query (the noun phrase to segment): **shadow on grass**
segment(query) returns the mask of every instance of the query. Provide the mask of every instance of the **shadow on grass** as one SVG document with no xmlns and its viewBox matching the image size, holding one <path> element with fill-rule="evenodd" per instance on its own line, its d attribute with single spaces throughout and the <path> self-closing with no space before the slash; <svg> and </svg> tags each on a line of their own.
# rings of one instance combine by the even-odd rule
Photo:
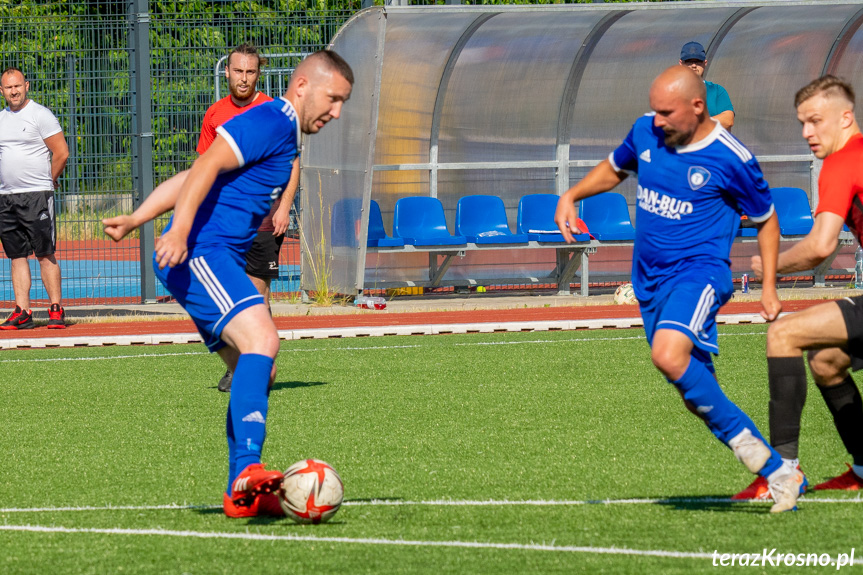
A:
<svg viewBox="0 0 863 575">
<path fill-rule="evenodd" d="M 265 525 L 282 524 L 288 526 L 305 527 L 306 525 L 298 523 L 286 517 L 266 516 L 258 516 L 260 517 L 238 518 L 232 518 L 231 522 L 240 522 L 241 525 Z M 224 511 L 220 508 L 202 508 L 192 510 L 196 513 L 203 516 L 214 516 L 219 515 L 224 516 Z M 343 525 L 347 523 L 336 518 L 321 524 L 313 525 L 309 525 L 309 527 L 317 529 L 321 528 L 325 525 Z"/>
<path fill-rule="evenodd" d="M 371 498 L 353 498 L 344 500 L 343 504 L 370 503 L 389 504 L 393 504 L 398 503 L 404 501 L 404 499 L 400 497 L 387 497 L 383 498 L 373 497 Z"/>
<path fill-rule="evenodd" d="M 702 511 L 759 514 L 767 513 L 772 502 L 766 502 L 746 500 L 732 500 L 726 495 L 704 495 L 706 496 L 674 497 L 658 500 L 654 504 L 682 511 Z"/>
<path fill-rule="evenodd" d="M 315 382 L 302 381 L 284 381 L 278 382 L 278 381 L 273 384 L 272 390 L 276 391 L 284 389 L 290 389 L 312 387 L 316 386 L 327 385 L 327 382 L 313 381 Z M 211 389 L 217 389 L 217 384 L 209 387 Z"/>
<path fill-rule="evenodd" d="M 327 382 L 313 381 L 296 381 L 284 382 L 286 381 L 278 382 L 278 381 L 273 384 L 272 390 L 277 391 L 283 389 L 290 389 L 311 387 L 318 386 L 327 385 Z"/>
</svg>

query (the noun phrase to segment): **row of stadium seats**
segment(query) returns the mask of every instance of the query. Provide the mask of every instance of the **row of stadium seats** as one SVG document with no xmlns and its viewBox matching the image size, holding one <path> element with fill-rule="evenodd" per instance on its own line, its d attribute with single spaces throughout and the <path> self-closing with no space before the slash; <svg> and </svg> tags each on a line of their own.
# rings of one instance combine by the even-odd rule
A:
<svg viewBox="0 0 863 575">
<path fill-rule="evenodd" d="M 437 198 L 423 197 L 408 197 L 397 200 L 393 215 L 393 236 L 388 235 L 384 227 L 379 206 L 374 200 L 370 202 L 367 251 L 371 253 L 416 252 L 427 252 L 429 259 L 429 279 L 421 285 L 432 287 L 439 286 L 454 257 L 464 256 L 467 251 L 505 249 L 554 249 L 556 253 L 556 266 L 542 282 L 556 284 L 560 293 L 568 294 L 573 277 L 579 268 L 586 269 L 587 255 L 594 252 L 599 243 L 587 233 L 577 234 L 575 244 L 566 244 L 553 220 L 558 198 L 555 194 L 533 194 L 522 198 L 519 204 L 517 230 L 514 234 L 510 229 L 502 199 L 495 196 L 472 195 L 461 198 L 457 205 L 455 221 L 455 236 L 449 232 L 442 204 Z M 582 281 L 582 294 L 586 295 L 587 283 Z M 524 282 L 524 278 L 511 278 L 512 281 Z M 513 282 L 498 278 L 501 283 Z M 577 222 L 585 229 L 584 222 Z"/>
<path fill-rule="evenodd" d="M 524 244 L 532 241 L 546 244 L 563 243 L 564 239 L 553 220 L 558 198 L 555 194 L 532 194 L 520 198 L 517 215 L 516 233 L 510 231 L 503 201 L 499 197 L 472 195 L 461 198 L 457 204 L 454 235 L 449 232 L 441 203 L 437 198 L 423 197 L 400 198 L 396 203 L 393 218 L 393 237 L 386 234 L 379 205 L 371 200 L 368 238 L 368 246 L 378 248 L 408 246 L 449 246 L 473 243 L 479 245 L 504 244 Z M 600 242 L 632 242 L 636 236 L 625 198 L 621 194 L 609 192 L 581 200 L 578 213 L 590 233 L 576 235 L 576 241 L 589 241 L 591 236 Z M 783 187 L 771 189 L 782 236 L 789 238 L 808 234 L 814 223 L 806 192 L 799 188 Z M 755 237 L 758 230 L 750 227 L 740 227 L 738 237 Z"/>
<path fill-rule="evenodd" d="M 533 194 L 522 197 L 519 202 L 515 232 L 510 230 L 503 201 L 500 197 L 475 195 L 462 197 L 457 203 L 454 235 L 449 232 L 442 203 L 435 197 L 408 197 L 397 200 L 393 215 L 393 235 L 387 235 L 379 205 L 373 199 L 370 204 L 367 244 L 369 253 L 403 252 L 429 252 L 430 286 L 440 285 L 452 257 L 469 250 L 490 249 L 553 248 L 558 251 L 557 266 L 549 277 L 558 283 L 560 293 L 569 293 L 569 283 L 578 269 L 582 268 L 582 295 L 587 295 L 587 256 L 604 245 L 631 245 L 635 238 L 635 230 L 630 218 L 628 206 L 623 194 L 608 192 L 582 200 L 579 205 L 580 226 L 590 232 L 577 235 L 575 244 L 566 244 L 553 219 L 559 197 L 554 194 Z M 812 229 L 813 218 L 806 192 L 802 189 L 784 187 L 771 190 L 783 240 L 799 239 Z M 737 234 L 741 241 L 752 241 L 758 231 L 752 227 L 741 227 Z M 437 261 L 438 255 L 446 258 L 442 264 Z"/>
<path fill-rule="evenodd" d="M 555 194 L 533 194 L 522 197 L 518 206 L 516 232 L 511 232 L 502 198 L 494 196 L 471 195 L 460 198 L 456 210 L 454 235 L 449 232 L 441 202 L 435 197 L 413 197 L 401 198 L 396 202 L 393 217 L 393 237 L 386 234 L 378 204 L 372 200 L 370 206 L 368 246 L 376 248 L 398 247 L 406 245 L 421 246 L 499 245 L 526 244 L 533 242 L 544 244 L 561 244 L 566 243 L 553 220 L 558 200 Z M 635 236 L 625 199 L 620 194 L 608 193 L 581 201 L 580 215 L 589 233 L 576 234 L 576 242 L 591 242 L 591 236 L 600 241 L 633 241 Z"/>
<path fill-rule="evenodd" d="M 808 198 L 806 192 L 800 188 L 788 187 L 771 188 L 772 196 L 780 227 L 780 233 L 783 238 L 795 238 L 795 236 L 805 236 L 812 228 L 814 222 Z M 736 235 L 743 238 L 757 236 L 757 229 L 749 227 L 741 227 Z"/>
</svg>

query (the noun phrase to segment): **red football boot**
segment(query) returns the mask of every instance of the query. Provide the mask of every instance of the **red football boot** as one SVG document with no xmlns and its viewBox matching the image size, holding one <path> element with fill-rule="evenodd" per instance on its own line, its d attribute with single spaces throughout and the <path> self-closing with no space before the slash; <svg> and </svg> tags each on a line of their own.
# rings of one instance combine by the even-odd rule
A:
<svg viewBox="0 0 863 575">
<path fill-rule="evenodd" d="M 259 516 L 284 517 L 285 513 L 280 503 L 277 495 L 273 493 L 267 493 L 256 496 L 256 501 L 258 505 L 258 510 Z"/>
<path fill-rule="evenodd" d="M 257 498 L 254 498 L 251 505 L 238 505 L 225 493 L 223 493 L 223 509 L 226 516 L 233 518 L 246 518 L 258 516 L 258 510 L 259 504 Z"/>
<path fill-rule="evenodd" d="M 285 517 L 285 511 L 279 502 L 279 497 L 272 493 L 263 493 L 254 498 L 251 505 L 238 505 L 229 497 L 227 493 L 222 493 L 222 507 L 225 511 L 225 515 L 239 519 L 245 517 Z"/>
<path fill-rule="evenodd" d="M 846 463 L 849 469 L 844 473 L 829 480 L 819 484 L 813 487 L 814 490 L 838 490 L 853 491 L 863 489 L 863 479 L 856 475 L 853 470 L 851 465 Z"/>
<path fill-rule="evenodd" d="M 226 516 L 233 518 L 245 518 L 262 516 L 281 517 L 286 516 L 279 502 L 276 494 L 262 494 L 253 498 L 251 506 L 237 505 L 225 492 L 223 495 L 223 509 Z"/>
<path fill-rule="evenodd" d="M 731 497 L 731 500 L 751 500 L 768 501 L 773 499 L 770 493 L 767 479 L 761 476 L 757 476 L 747 488 Z M 800 495 L 804 493 L 808 485 L 808 480 L 801 488 Z M 799 464 L 796 469 L 800 470 Z"/>
<path fill-rule="evenodd" d="M 252 505 L 254 497 L 261 494 L 268 494 L 273 493 L 278 489 L 283 477 L 282 472 L 265 470 L 262 463 L 248 465 L 236 478 L 232 484 L 231 489 L 231 498 L 235 504 L 240 505 L 248 506 Z"/>
<path fill-rule="evenodd" d="M 731 497 L 732 500 L 769 500 L 772 498 L 769 491 L 768 481 L 763 476 L 757 476 L 747 488 Z"/>
</svg>

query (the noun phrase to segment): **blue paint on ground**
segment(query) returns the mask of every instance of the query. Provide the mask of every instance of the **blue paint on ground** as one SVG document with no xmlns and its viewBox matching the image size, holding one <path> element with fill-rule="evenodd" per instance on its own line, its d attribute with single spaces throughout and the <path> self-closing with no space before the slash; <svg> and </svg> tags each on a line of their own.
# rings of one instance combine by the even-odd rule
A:
<svg viewBox="0 0 863 575">
<path fill-rule="evenodd" d="M 140 262 L 135 261 L 91 260 L 60 260 L 64 300 L 81 299 L 90 299 L 97 300 L 120 298 L 141 298 Z M 277 293 L 300 291 L 300 265 L 280 265 L 280 278 L 272 282 L 272 292 Z M 0 298 L 4 301 L 14 301 L 14 295 L 11 279 L 11 261 L 3 257 L 0 261 Z M 29 259 L 32 281 L 30 299 L 48 299 L 42 283 L 38 263 L 33 257 Z M 164 287 L 157 280 L 156 291 L 158 297 L 169 295 Z"/>
</svg>

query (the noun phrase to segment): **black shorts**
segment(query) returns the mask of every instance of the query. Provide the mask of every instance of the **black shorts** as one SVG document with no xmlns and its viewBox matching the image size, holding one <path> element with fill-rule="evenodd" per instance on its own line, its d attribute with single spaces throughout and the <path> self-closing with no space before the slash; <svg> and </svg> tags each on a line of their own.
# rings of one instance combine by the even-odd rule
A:
<svg viewBox="0 0 863 575">
<path fill-rule="evenodd" d="M 836 300 L 844 319 L 848 336 L 848 342 L 845 349 L 851 359 L 851 367 L 852 371 L 863 369 L 863 296 L 855 296 Z"/>
<path fill-rule="evenodd" d="M 258 231 L 251 247 L 246 255 L 246 263 L 245 272 L 251 276 L 262 279 L 277 279 L 279 276 L 279 255 L 282 244 L 284 240 L 284 235 L 274 236 L 272 231 Z"/>
<path fill-rule="evenodd" d="M 55 253 L 56 236 L 53 191 L 29 192 L 0 195 L 0 240 L 7 257 L 11 259 L 25 258 L 32 254 L 38 257 L 50 256 Z"/>
</svg>

